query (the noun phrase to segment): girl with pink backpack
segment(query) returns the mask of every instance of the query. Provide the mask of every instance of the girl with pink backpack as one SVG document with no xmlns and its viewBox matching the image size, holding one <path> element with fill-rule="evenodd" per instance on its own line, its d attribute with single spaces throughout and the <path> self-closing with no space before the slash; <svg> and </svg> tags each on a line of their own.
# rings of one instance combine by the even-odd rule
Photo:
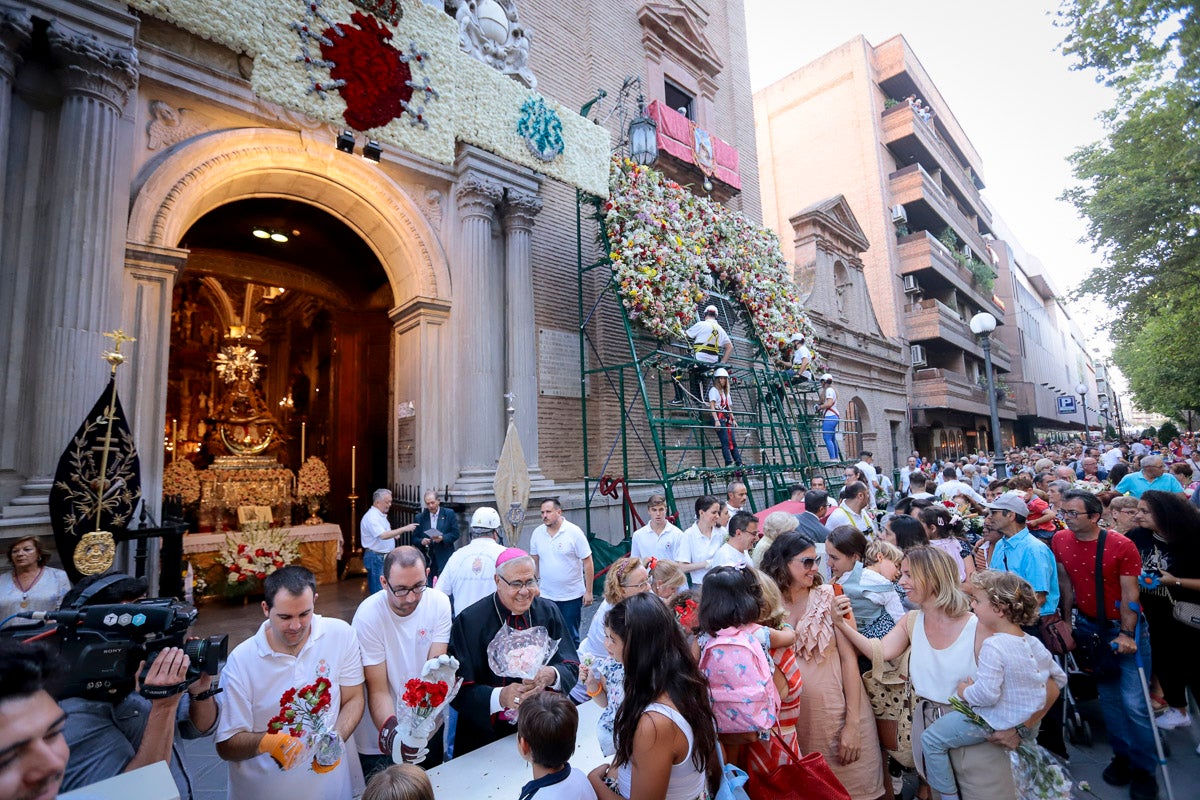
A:
<svg viewBox="0 0 1200 800">
<path fill-rule="evenodd" d="M 775 630 L 759 625 L 762 603 L 761 588 L 754 568 L 731 566 L 711 569 L 706 576 L 699 609 L 699 666 L 708 683 L 717 730 L 725 751 L 727 763 L 738 764 L 742 745 L 766 737 L 778 722 L 780 695 L 775 676 L 776 668 L 770 656 L 770 649 L 794 645 L 796 632 L 789 629 Z"/>
</svg>

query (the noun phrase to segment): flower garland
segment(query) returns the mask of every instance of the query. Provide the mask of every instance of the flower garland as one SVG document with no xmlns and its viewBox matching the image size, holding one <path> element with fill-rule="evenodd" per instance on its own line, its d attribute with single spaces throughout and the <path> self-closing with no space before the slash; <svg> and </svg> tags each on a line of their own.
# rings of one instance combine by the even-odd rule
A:
<svg viewBox="0 0 1200 800">
<path fill-rule="evenodd" d="M 299 471 L 297 482 L 297 496 L 302 498 L 322 497 L 330 492 L 330 480 L 327 468 L 317 456 L 310 456 Z"/>
<path fill-rule="evenodd" d="M 614 276 L 628 316 L 658 339 L 684 339 L 686 330 L 696 319 L 696 305 L 705 299 L 704 286 L 714 280 L 742 305 L 769 356 L 779 361 L 793 334 L 800 333 L 812 350 L 816 335 L 805 313 L 793 279 L 792 265 L 784 258 L 774 233 L 706 198 L 698 197 L 654 170 L 624 158 L 612 161 L 609 198 L 602 209 Z M 815 370 L 824 370 L 824 358 L 814 352 Z"/>
<path fill-rule="evenodd" d="M 457 23 L 438 6 L 410 2 L 393 21 L 385 3 L 367 3 L 360 0 L 319 0 L 320 16 L 346 27 L 360 8 L 382 6 L 373 24 L 386 29 L 392 41 L 408 44 L 406 56 L 419 50 L 431 56 L 421 62 L 422 76 L 411 81 L 417 86 L 398 85 L 425 95 L 425 87 L 438 87 L 436 113 L 421 113 L 421 124 L 412 124 L 415 118 L 410 112 L 362 132 L 377 140 L 446 165 L 454 162 L 457 141 L 467 142 L 601 197 L 608 195 L 607 167 L 612 140 L 607 130 L 559 103 L 545 102 L 560 118 L 564 144 L 561 156 L 548 163 L 532 152 L 518 129 L 522 107 L 530 95 L 528 88 L 460 50 Z M 309 16 L 313 0 L 239 0 L 235 3 L 215 3 L 210 0 L 129 0 L 130 6 L 255 59 L 250 86 L 258 97 L 334 125 L 345 126 L 349 95 L 355 105 L 396 73 L 390 60 L 375 58 L 382 49 L 360 37 L 357 45 L 339 51 L 337 38 L 326 36 L 336 47 L 328 54 L 310 50 L 308 63 L 301 54 L 293 22 Z M 367 71 L 351 76 L 340 76 L 348 85 L 335 88 L 337 79 L 320 61 L 360 65 Z M 338 92 L 314 90 L 316 84 Z M 303 39 L 306 46 L 319 39 Z M 359 46 L 369 49 L 351 54 Z"/>
<path fill-rule="evenodd" d="M 188 459 L 179 459 L 172 462 L 163 470 L 163 492 L 164 496 L 178 495 L 184 505 L 189 505 L 198 501 L 200 497 L 200 478 L 193 464 Z"/>
</svg>

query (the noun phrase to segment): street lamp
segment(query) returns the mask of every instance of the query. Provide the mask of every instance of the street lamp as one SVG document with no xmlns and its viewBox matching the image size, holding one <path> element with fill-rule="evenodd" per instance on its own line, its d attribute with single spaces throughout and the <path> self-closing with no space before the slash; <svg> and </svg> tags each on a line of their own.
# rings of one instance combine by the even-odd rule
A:
<svg viewBox="0 0 1200 800">
<path fill-rule="evenodd" d="M 1101 441 L 1107 440 L 1107 431 L 1111 424 L 1109 418 L 1110 402 L 1107 393 L 1100 396 L 1099 401 L 1100 412 L 1102 416 L 1104 425 Z"/>
<path fill-rule="evenodd" d="M 991 419 L 994 473 L 997 480 L 1007 478 L 1005 461 L 1001 451 L 1001 434 L 991 354 L 990 336 L 997 326 L 997 319 L 989 312 L 979 312 L 972 317 L 969 324 L 971 331 L 978 336 L 984 353 L 986 370 L 989 407 Z"/>
<path fill-rule="evenodd" d="M 1083 413 L 1084 421 L 1084 429 L 1083 438 L 1085 450 L 1089 441 L 1088 429 L 1089 425 L 1088 422 L 1086 401 L 1087 387 L 1085 383 L 1079 382 L 1075 388 L 1076 393 L 1079 395 Z"/>
<path fill-rule="evenodd" d="M 643 166 L 647 166 L 653 163 L 658 158 L 657 135 L 657 122 L 646 114 L 644 96 L 638 95 L 638 114 L 629 124 L 628 133 L 630 148 L 630 156 L 635 162 Z"/>
</svg>

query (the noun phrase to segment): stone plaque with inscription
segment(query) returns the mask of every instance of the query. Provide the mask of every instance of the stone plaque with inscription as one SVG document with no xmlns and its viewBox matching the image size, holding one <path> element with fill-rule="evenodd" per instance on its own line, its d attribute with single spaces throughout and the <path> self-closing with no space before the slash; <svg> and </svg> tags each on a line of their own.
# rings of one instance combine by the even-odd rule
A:
<svg viewBox="0 0 1200 800">
<path fill-rule="evenodd" d="M 539 394 L 545 396 L 579 398 L 581 385 L 580 378 L 579 337 L 577 332 L 543 328 L 538 328 L 538 362 Z M 583 385 L 586 389 L 588 385 L 586 381 Z M 587 364 L 585 353 L 585 369 Z"/>
<path fill-rule="evenodd" d="M 408 416 L 397 421 L 397 439 L 396 448 L 397 468 L 402 469 L 411 469 L 416 467 L 415 438 L 415 416 Z"/>
</svg>

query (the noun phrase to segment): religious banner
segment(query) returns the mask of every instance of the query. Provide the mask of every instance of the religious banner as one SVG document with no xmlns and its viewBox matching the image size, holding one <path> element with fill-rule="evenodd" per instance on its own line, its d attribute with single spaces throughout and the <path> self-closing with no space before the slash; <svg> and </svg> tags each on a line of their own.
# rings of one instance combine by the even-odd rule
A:
<svg viewBox="0 0 1200 800">
<path fill-rule="evenodd" d="M 459 3 L 456 18 L 428 4 L 353 0 L 239 0 L 233 3 L 208 0 L 130 0 L 130 6 L 254 58 L 251 87 L 259 97 L 341 128 L 351 128 L 406 151 L 448 165 L 454 161 L 457 142 L 469 143 L 599 196 L 607 196 L 610 137 L 606 129 L 527 88 L 528 33 L 507 15 L 482 15 L 474 3 Z M 511 44 L 509 70 L 517 79 L 463 51 L 459 42 L 477 42 L 489 37 L 493 50 L 497 39 Z"/>
<path fill-rule="evenodd" d="M 141 499 L 139 460 L 132 434 L 117 394 L 114 375 L 110 380 L 63 453 L 58 463 L 49 501 L 50 514 L 58 552 L 73 583 L 83 574 L 95 574 L 111 567 L 115 546 L 112 533 L 127 528 Z"/>
</svg>

